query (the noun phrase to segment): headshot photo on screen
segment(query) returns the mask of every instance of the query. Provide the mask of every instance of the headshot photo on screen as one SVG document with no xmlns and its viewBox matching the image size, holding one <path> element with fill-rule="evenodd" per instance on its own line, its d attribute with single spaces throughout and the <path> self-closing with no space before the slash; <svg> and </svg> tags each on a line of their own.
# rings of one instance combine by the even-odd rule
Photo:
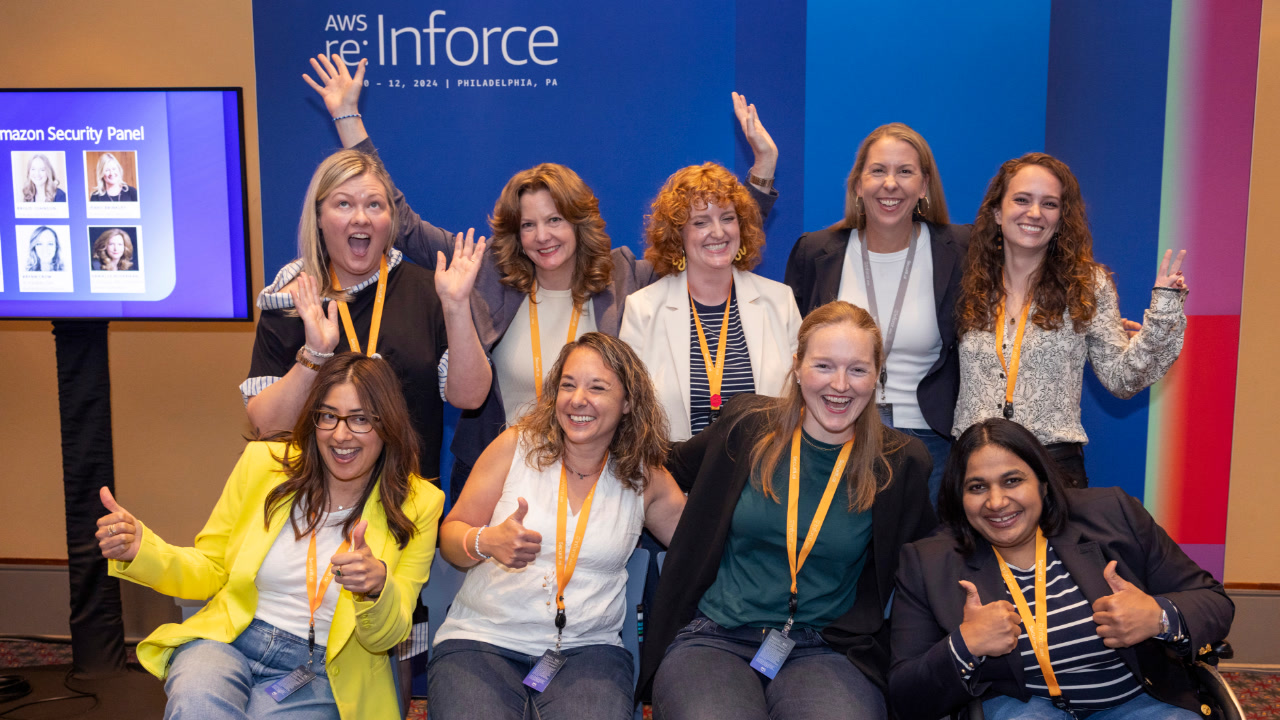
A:
<svg viewBox="0 0 1280 720">
<path fill-rule="evenodd" d="M 139 210 L 140 198 L 138 170 L 138 155 L 136 151 L 113 150 L 109 151 L 84 151 L 88 205 L 85 213 L 90 218 L 140 217 Z"/>
<path fill-rule="evenodd" d="M 70 228 L 66 225 L 19 225 L 14 228 L 19 264 L 20 292 L 71 292 L 73 288 L 72 269 L 72 255 L 68 245 Z"/>
<path fill-rule="evenodd" d="M 11 160 L 15 214 L 21 218 L 68 218 L 66 157 L 63 151 L 40 150 L 36 151 L 11 151 Z"/>
<path fill-rule="evenodd" d="M 90 262 L 93 271 L 131 271 L 135 272 L 140 270 L 140 249 L 137 239 L 138 227 L 94 227 L 90 226 L 88 230 L 90 241 Z"/>
</svg>

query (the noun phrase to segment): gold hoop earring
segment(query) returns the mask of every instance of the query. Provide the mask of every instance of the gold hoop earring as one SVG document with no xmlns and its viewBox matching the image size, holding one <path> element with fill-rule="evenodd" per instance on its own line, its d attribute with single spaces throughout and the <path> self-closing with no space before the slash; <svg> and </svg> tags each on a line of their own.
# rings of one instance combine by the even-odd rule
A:
<svg viewBox="0 0 1280 720">
<path fill-rule="evenodd" d="M 686 258 L 683 253 L 673 264 L 678 272 L 684 272 L 686 268 Z"/>
<path fill-rule="evenodd" d="M 739 262 L 746 256 L 746 252 L 745 247 L 740 245 L 740 246 L 734 257 L 734 262 Z"/>
<path fill-rule="evenodd" d="M 918 200 L 916 208 L 916 212 L 923 217 L 927 216 L 931 206 L 930 201 L 926 195 Z"/>
</svg>

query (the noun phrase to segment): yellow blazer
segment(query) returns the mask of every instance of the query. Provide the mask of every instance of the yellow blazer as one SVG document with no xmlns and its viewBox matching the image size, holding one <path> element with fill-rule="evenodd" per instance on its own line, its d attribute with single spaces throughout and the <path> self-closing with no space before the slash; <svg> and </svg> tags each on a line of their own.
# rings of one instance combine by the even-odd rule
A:
<svg viewBox="0 0 1280 720">
<path fill-rule="evenodd" d="M 268 492 L 287 478 L 271 453 L 282 457 L 287 447 L 284 443 L 252 442 L 246 447 L 207 523 L 196 538 L 194 548 L 169 545 L 151 531 L 143 529 L 141 547 L 133 562 L 110 561 L 110 574 L 151 588 L 163 594 L 186 599 L 209 600 L 203 609 L 184 622 L 161 625 L 137 646 L 139 662 L 158 678 L 165 678 L 174 648 L 198 638 L 231 643 L 253 620 L 258 598 L 254 579 L 270 547 L 287 522 L 290 503 L 273 513 L 269 527 L 264 527 L 264 504 Z M 403 550 L 396 544 L 375 488 L 362 516 L 369 524 L 364 538 L 375 556 L 386 562 L 389 573 L 382 594 L 374 601 L 357 601 L 346 588 L 340 591 L 326 650 L 327 674 L 342 718 L 399 718 L 399 710 L 387 651 L 409 636 L 419 591 L 429 576 L 444 499 L 442 491 L 415 475 L 411 480 L 413 491 L 402 508 L 418 530 Z"/>
<path fill-rule="evenodd" d="M 687 440 L 691 435 L 690 305 L 687 274 L 682 272 L 667 276 L 627 297 L 619 337 L 630 345 L 645 364 L 653 380 L 658 399 L 667 413 L 671 441 Z M 735 267 L 732 271 L 739 314 L 749 355 L 757 395 L 780 396 L 793 360 L 801 319 L 791 287 Z"/>
</svg>

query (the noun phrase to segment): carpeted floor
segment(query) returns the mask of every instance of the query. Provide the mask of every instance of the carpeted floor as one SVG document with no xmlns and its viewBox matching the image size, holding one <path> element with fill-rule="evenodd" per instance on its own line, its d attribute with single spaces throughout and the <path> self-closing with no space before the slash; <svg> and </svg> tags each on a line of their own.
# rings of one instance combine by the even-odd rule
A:
<svg viewBox="0 0 1280 720">
<path fill-rule="evenodd" d="M 94 701 L 86 698 L 70 698 L 27 708 L 21 716 L 33 718 L 145 717 L 134 712 L 122 716 L 121 709 L 136 709 L 138 704 L 163 708 L 163 693 L 161 684 L 139 669 L 132 648 L 128 652 L 132 670 L 121 678 L 104 680 L 97 683 L 65 679 L 71 660 L 71 649 L 69 644 L 0 640 L 0 673 L 12 673 L 19 668 L 32 669 L 25 673 L 33 686 L 33 693 L 26 698 L 0 704 L 0 717 L 19 705 L 40 698 L 77 695 L 82 692 L 96 693 L 96 706 L 89 710 Z M 1280 674 L 1257 672 L 1223 672 L 1224 676 L 1244 707 L 1249 720 L 1280 720 Z M 408 716 L 409 720 L 426 720 L 426 700 L 414 700 Z"/>
</svg>

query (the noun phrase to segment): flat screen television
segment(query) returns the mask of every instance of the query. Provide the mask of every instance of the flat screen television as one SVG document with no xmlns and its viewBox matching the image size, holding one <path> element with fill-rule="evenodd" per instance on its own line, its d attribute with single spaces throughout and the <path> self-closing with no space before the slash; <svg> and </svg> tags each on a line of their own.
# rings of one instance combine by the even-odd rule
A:
<svg viewBox="0 0 1280 720">
<path fill-rule="evenodd" d="M 209 320 L 252 320 L 242 92 L 240 88 L 148 88 L 140 89 L 0 89 L 0 168 L 7 164 L 8 198 L 0 198 L 0 319 Z"/>
</svg>

